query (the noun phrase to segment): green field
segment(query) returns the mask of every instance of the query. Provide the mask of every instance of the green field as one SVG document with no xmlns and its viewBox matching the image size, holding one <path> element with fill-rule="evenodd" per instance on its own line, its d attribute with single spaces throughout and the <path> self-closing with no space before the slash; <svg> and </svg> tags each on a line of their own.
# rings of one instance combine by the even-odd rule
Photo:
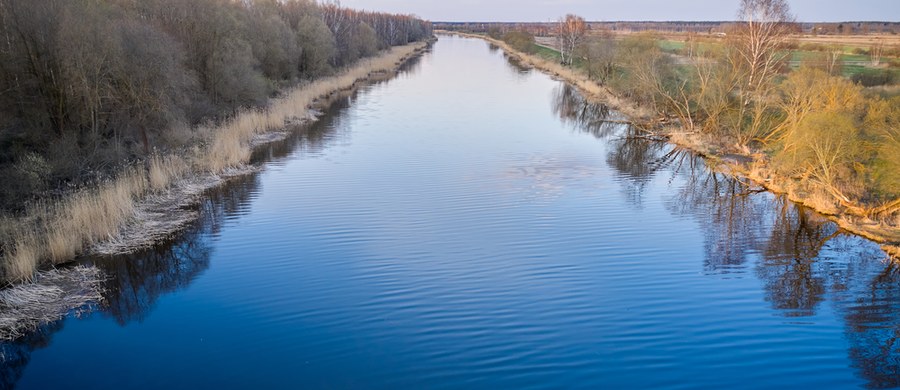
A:
<svg viewBox="0 0 900 390">
<path fill-rule="evenodd" d="M 659 40 L 658 43 L 659 46 L 663 51 L 671 53 L 677 53 L 686 47 L 686 43 L 682 41 L 668 40 Z"/>
<path fill-rule="evenodd" d="M 893 84 L 900 82 L 900 69 L 894 68 L 872 68 L 866 64 L 870 59 L 869 55 L 849 54 L 845 52 L 840 58 L 843 63 L 843 76 L 851 79 L 855 77 L 886 78 Z M 802 62 L 814 59 L 823 53 L 807 50 L 794 50 L 787 54 L 789 66 L 793 69 L 798 68 Z M 557 61 L 562 60 L 559 51 L 534 43 L 532 53 L 546 60 Z M 674 40 L 659 40 L 658 45 L 665 53 L 680 54 L 686 46 L 686 42 Z M 585 67 L 582 61 L 576 60 L 575 67 L 580 68 Z M 700 45 L 715 45 L 716 43 L 705 42 Z M 889 61 L 893 58 L 887 57 L 884 61 Z"/>
<path fill-rule="evenodd" d="M 892 68 L 874 68 L 867 65 L 871 59 L 870 55 L 858 54 L 851 54 L 849 50 L 845 50 L 840 58 L 843 70 L 842 75 L 847 78 L 862 77 L 886 77 L 894 83 L 900 82 L 900 69 Z M 803 62 L 812 60 L 823 57 L 823 52 L 808 50 L 793 50 L 787 53 L 787 59 L 789 66 L 793 69 L 799 68 Z M 662 39 L 658 41 L 659 47 L 665 52 L 675 54 L 683 54 L 684 50 L 687 45 L 682 41 Z M 884 57 L 882 61 L 897 61 L 897 59 L 892 57 Z M 717 43 L 704 42 L 700 45 L 716 45 Z"/>
<path fill-rule="evenodd" d="M 534 43 L 533 50 L 534 54 L 538 56 L 547 60 L 561 61 L 561 55 L 559 51 L 543 46 Z"/>
<path fill-rule="evenodd" d="M 805 60 L 813 59 L 823 54 L 823 52 L 800 50 L 795 50 L 790 53 L 790 57 L 789 61 L 794 62 L 801 62 Z M 851 54 L 843 53 L 840 58 L 842 62 L 866 62 L 871 60 L 871 57 L 867 55 Z"/>
<path fill-rule="evenodd" d="M 538 56 L 546 60 L 558 62 L 561 62 L 562 57 L 559 51 L 554 49 L 536 44 L 534 45 L 533 53 Z M 576 68 L 584 69 L 586 67 L 584 59 L 576 58 L 573 65 Z"/>
</svg>

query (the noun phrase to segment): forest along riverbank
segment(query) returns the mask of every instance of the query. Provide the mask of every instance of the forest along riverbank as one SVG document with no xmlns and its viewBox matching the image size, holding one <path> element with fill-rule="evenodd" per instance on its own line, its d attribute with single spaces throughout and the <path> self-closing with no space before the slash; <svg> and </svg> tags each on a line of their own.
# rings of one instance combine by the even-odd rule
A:
<svg viewBox="0 0 900 390">
<path fill-rule="evenodd" d="M 829 203 L 829 207 L 823 207 L 822 203 L 804 196 L 803 192 L 791 191 L 791 178 L 782 177 L 774 173 L 765 157 L 758 153 L 741 155 L 728 153 L 718 153 L 700 134 L 690 133 L 679 127 L 659 120 L 659 114 L 630 100 L 617 95 L 609 89 L 596 83 L 581 71 L 516 49 L 503 41 L 483 35 L 446 31 L 435 31 L 439 34 L 446 34 L 481 39 L 501 48 L 506 53 L 524 63 L 551 75 L 562 79 L 578 88 L 590 98 L 603 103 L 626 115 L 632 123 L 646 131 L 648 136 L 662 139 L 699 154 L 709 160 L 709 166 L 717 171 L 733 175 L 753 182 L 760 189 L 787 196 L 791 201 L 805 206 L 826 216 L 845 230 L 872 240 L 881 244 L 883 249 L 896 260 L 900 258 L 900 222 L 892 224 L 880 223 L 869 218 L 865 208 L 859 205 L 843 204 L 836 208 Z M 898 200 L 882 208 L 896 207 Z M 893 217 L 900 221 L 899 211 L 894 211 Z"/>
<path fill-rule="evenodd" d="M 362 11 L 328 3 L 293 0 L 256 2 L 212 1 L 140 1 L 99 0 L 50 2 L 3 1 L 0 7 L 0 34 L 6 38 L 0 50 L 0 176 L 6 179 L 0 194 L 0 286 L 33 278 L 33 271 L 66 262 L 119 234 L 122 224 L 136 215 L 136 201 L 167 192 L 174 183 L 199 175 L 231 175 L 246 163 L 252 145 L 267 140 L 257 135 L 307 118 L 305 104 L 328 91 L 342 87 L 372 72 L 395 67 L 392 60 L 402 57 L 404 49 L 393 48 L 433 39 L 431 22 L 407 15 Z M 214 185 L 201 181 L 193 187 Z"/>
<path fill-rule="evenodd" d="M 145 171 L 141 168 L 131 169 L 112 182 L 95 189 L 78 193 L 53 208 L 65 214 L 45 215 L 33 223 L 40 223 L 16 242 L 15 251 L 5 259 L 7 267 L 12 266 L 24 283 L 13 283 L 0 291 L 0 340 L 15 339 L 47 323 L 57 320 L 73 309 L 88 310 L 100 300 L 103 276 L 96 268 L 81 266 L 35 272 L 46 255 L 55 264 L 65 264 L 81 254 L 115 255 L 128 253 L 152 246 L 178 232 L 199 216 L 198 211 L 191 209 L 206 190 L 224 184 L 230 179 L 254 172 L 260 168 L 249 165 L 253 148 L 283 139 L 289 135 L 290 127 L 316 121 L 330 96 L 351 90 L 361 84 L 391 78 L 405 64 L 428 50 L 435 41 L 431 40 L 395 47 L 374 58 L 364 60 L 336 75 L 294 88 L 261 110 L 245 111 L 220 126 L 202 130 L 214 134 L 209 148 L 190 156 L 171 155 L 154 157 Z M 105 229 L 113 229 L 104 237 L 96 232 L 78 232 L 77 228 L 102 218 Z"/>
</svg>

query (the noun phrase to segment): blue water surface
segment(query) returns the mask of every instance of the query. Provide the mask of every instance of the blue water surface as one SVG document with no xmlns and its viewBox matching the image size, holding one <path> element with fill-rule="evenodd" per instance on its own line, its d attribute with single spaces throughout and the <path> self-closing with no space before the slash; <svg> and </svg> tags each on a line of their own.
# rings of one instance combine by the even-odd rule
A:
<svg viewBox="0 0 900 390">
<path fill-rule="evenodd" d="M 514 388 L 888 388 L 900 386 L 900 269 L 873 242 L 842 232 L 821 216 L 705 168 L 702 159 L 665 144 L 648 141 L 626 125 L 607 121 L 620 116 L 543 73 L 524 68 L 484 41 L 444 36 L 430 52 L 391 81 L 371 85 L 338 100 L 321 121 L 259 151 L 255 158 L 263 170 L 211 191 L 201 205 L 202 219 L 171 243 L 126 257 L 85 259 L 110 274 L 105 304 L 98 312 L 53 324 L 27 338 L 3 346 L 0 386 L 23 389 L 370 388 Z"/>
</svg>

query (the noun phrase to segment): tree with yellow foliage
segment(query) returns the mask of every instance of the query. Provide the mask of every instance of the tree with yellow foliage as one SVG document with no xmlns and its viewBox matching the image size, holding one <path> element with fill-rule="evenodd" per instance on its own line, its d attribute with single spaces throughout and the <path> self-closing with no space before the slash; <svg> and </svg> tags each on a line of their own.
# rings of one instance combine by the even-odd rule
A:
<svg viewBox="0 0 900 390">
<path fill-rule="evenodd" d="M 863 159 L 864 143 L 861 123 L 866 107 L 861 87 L 839 77 L 831 76 L 821 70 L 805 68 L 794 72 L 779 86 L 780 95 L 779 106 L 784 116 L 784 120 L 771 135 L 770 139 L 776 150 L 776 157 L 781 169 L 787 173 L 814 180 L 842 201 L 849 201 L 847 194 L 858 192 L 860 178 L 854 165 Z"/>
</svg>

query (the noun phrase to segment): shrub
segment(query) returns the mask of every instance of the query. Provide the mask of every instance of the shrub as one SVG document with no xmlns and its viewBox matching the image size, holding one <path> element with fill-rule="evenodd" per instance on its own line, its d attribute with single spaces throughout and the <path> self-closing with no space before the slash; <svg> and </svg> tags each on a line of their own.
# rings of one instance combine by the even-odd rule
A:
<svg viewBox="0 0 900 390">
<path fill-rule="evenodd" d="M 863 71 L 855 74 L 851 76 L 851 81 L 864 87 L 869 87 L 887 85 L 892 85 L 898 82 L 897 72 L 891 69 L 866 69 Z"/>
<path fill-rule="evenodd" d="M 516 50 L 527 53 L 534 53 L 535 39 L 533 35 L 524 31 L 512 31 L 503 35 L 502 40 L 508 44 Z"/>
</svg>

